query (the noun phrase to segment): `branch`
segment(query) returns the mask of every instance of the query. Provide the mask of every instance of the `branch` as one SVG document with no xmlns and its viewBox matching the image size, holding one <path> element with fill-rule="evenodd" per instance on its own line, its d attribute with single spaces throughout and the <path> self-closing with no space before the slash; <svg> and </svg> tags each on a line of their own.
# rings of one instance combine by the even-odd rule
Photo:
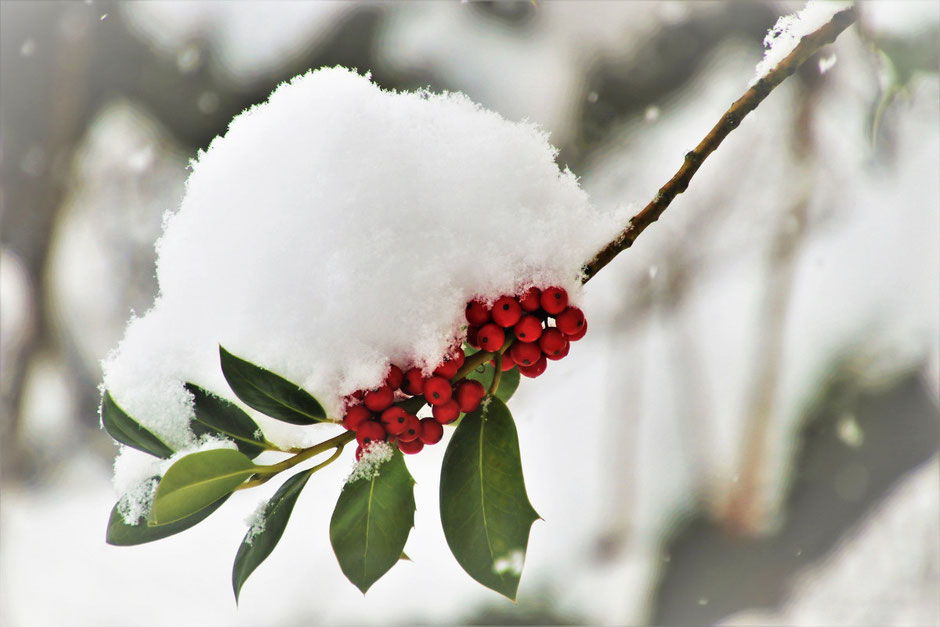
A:
<svg viewBox="0 0 940 627">
<path fill-rule="evenodd" d="M 660 188 L 653 200 L 630 220 L 624 229 L 583 267 L 582 283 L 586 283 L 621 252 L 631 247 L 638 236 L 651 224 L 657 220 L 678 194 L 686 190 L 692 178 L 704 161 L 741 122 L 745 116 L 753 110 L 780 84 L 795 71 L 822 46 L 832 43 L 842 31 L 857 20 L 857 12 L 853 6 L 835 14 L 830 21 L 815 31 L 803 37 L 793 51 L 743 94 L 725 113 L 694 150 L 687 153 L 682 165 L 672 178 Z"/>
</svg>

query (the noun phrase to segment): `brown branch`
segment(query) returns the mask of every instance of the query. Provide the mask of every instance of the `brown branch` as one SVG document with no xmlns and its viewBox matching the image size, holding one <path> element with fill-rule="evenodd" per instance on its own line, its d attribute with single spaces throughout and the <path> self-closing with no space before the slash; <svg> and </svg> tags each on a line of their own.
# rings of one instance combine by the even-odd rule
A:
<svg viewBox="0 0 940 627">
<path fill-rule="evenodd" d="M 657 220 L 678 194 L 686 190 L 692 178 L 707 157 L 715 151 L 728 134 L 738 126 L 746 115 L 756 108 L 770 93 L 821 47 L 831 43 L 858 18 L 854 6 L 835 14 L 829 22 L 813 32 L 803 37 L 793 51 L 743 94 L 725 113 L 693 151 L 687 153 L 682 165 L 672 178 L 660 188 L 653 200 L 630 220 L 627 225 L 615 239 L 609 243 L 583 268 L 582 283 L 586 283 L 621 252 L 632 246 L 637 237 L 651 224 Z"/>
</svg>

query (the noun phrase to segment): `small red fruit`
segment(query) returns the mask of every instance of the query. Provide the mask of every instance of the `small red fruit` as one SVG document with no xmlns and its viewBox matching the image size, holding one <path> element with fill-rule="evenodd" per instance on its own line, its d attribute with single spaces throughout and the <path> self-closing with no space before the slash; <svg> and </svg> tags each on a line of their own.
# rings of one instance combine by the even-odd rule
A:
<svg viewBox="0 0 940 627">
<path fill-rule="evenodd" d="M 498 351 L 502 346 L 505 340 L 505 332 L 502 328 L 493 323 L 487 323 L 480 328 L 477 336 L 482 350 L 493 352 Z"/>
<path fill-rule="evenodd" d="M 400 441 L 411 441 L 419 437 L 421 433 L 421 422 L 414 414 L 407 414 L 405 417 L 405 422 L 403 431 L 397 435 Z"/>
<path fill-rule="evenodd" d="M 352 431 L 356 431 L 363 422 L 371 418 L 372 414 L 365 406 L 357 405 L 348 409 L 344 418 L 343 419 L 343 424 L 346 429 Z"/>
<path fill-rule="evenodd" d="M 495 301 L 491 314 L 493 321 L 498 325 L 505 328 L 514 326 L 522 316 L 522 309 L 516 299 L 510 296 L 503 296 Z"/>
<path fill-rule="evenodd" d="M 536 312 L 540 307 L 540 302 L 541 290 L 536 287 L 530 287 L 523 295 L 519 297 L 518 301 L 522 309 L 527 312 Z"/>
<path fill-rule="evenodd" d="M 570 343 L 579 340 L 584 337 L 587 331 L 588 325 L 586 319 L 583 324 L 577 333 L 566 336 Z"/>
<path fill-rule="evenodd" d="M 479 406 L 486 393 L 483 385 L 479 381 L 467 379 L 459 382 L 455 387 L 454 394 L 454 399 L 458 405 L 459 411 L 466 413 L 476 410 Z"/>
<path fill-rule="evenodd" d="M 480 348 L 478 337 L 478 334 L 480 327 L 475 325 L 469 325 L 467 328 L 467 343 L 471 346 L 475 348 Z"/>
<path fill-rule="evenodd" d="M 405 428 L 407 412 L 399 406 L 392 406 L 381 413 L 381 421 L 387 433 L 391 435 L 399 435 Z"/>
<path fill-rule="evenodd" d="M 362 423 L 357 431 L 356 436 L 357 442 L 364 448 L 373 441 L 384 441 L 386 437 L 386 432 L 380 423 L 372 420 L 370 420 Z"/>
<path fill-rule="evenodd" d="M 410 441 L 406 441 L 398 440 L 398 446 L 401 451 L 406 454 L 415 454 L 421 451 L 425 444 L 419 439 L 417 439 Z"/>
<path fill-rule="evenodd" d="M 443 404 L 432 406 L 432 414 L 435 420 L 441 424 L 449 424 L 455 420 L 456 420 L 459 415 L 460 411 L 457 401 L 452 398 L 452 399 Z"/>
<path fill-rule="evenodd" d="M 567 336 L 575 335 L 579 333 L 585 322 L 585 318 L 583 312 L 577 307 L 570 306 L 555 317 L 555 324 L 558 329 Z"/>
<path fill-rule="evenodd" d="M 519 367 L 520 373 L 525 376 L 531 378 L 537 377 L 543 373 L 548 365 L 545 357 L 543 354 L 533 365 L 524 367 L 522 366 Z"/>
<path fill-rule="evenodd" d="M 474 300 L 467 303 L 465 314 L 467 320 L 470 324 L 479 326 L 487 323 L 490 319 L 490 311 L 480 300 Z"/>
<path fill-rule="evenodd" d="M 410 395 L 418 395 L 423 393 L 423 388 L 425 379 L 420 369 L 416 368 L 411 368 L 404 373 L 404 379 L 401 389 L 406 393 Z"/>
<path fill-rule="evenodd" d="M 533 315 L 524 315 L 514 327 L 514 335 L 522 342 L 534 342 L 538 340 L 542 333 L 543 329 L 541 320 L 537 317 Z"/>
<path fill-rule="evenodd" d="M 441 440 L 443 436 L 443 428 L 441 424 L 433 418 L 425 418 L 420 421 L 421 429 L 419 437 L 421 441 L 425 444 L 431 445 L 435 444 Z"/>
<path fill-rule="evenodd" d="M 565 290 L 559 287 L 550 287 L 542 292 L 540 299 L 540 304 L 542 309 L 551 315 L 555 315 L 562 312 L 566 308 L 568 301 L 568 296 Z"/>
<path fill-rule="evenodd" d="M 404 378 L 403 372 L 397 365 L 391 365 L 386 379 L 386 383 L 393 391 L 399 389 L 402 385 Z"/>
<path fill-rule="evenodd" d="M 426 401 L 432 405 L 441 405 L 451 399 L 452 393 L 451 383 L 448 379 L 438 376 L 432 376 L 424 382 L 424 394 Z"/>
<path fill-rule="evenodd" d="M 509 350 L 512 359 L 520 368 L 532 366 L 542 356 L 542 352 L 538 344 L 534 343 L 521 343 L 514 343 Z"/>
<path fill-rule="evenodd" d="M 366 407 L 373 411 L 378 412 L 382 411 L 392 405 L 394 398 L 394 394 L 391 387 L 384 385 L 367 393 L 364 398 L 364 403 Z"/>
<path fill-rule="evenodd" d="M 542 352 L 548 359 L 557 360 L 561 358 L 568 353 L 569 343 L 562 332 L 557 328 L 552 327 L 545 330 L 539 340 L 538 344 Z"/>
<path fill-rule="evenodd" d="M 459 368 L 457 362 L 447 359 L 438 366 L 433 372 L 434 375 L 449 379 L 454 376 Z"/>
</svg>

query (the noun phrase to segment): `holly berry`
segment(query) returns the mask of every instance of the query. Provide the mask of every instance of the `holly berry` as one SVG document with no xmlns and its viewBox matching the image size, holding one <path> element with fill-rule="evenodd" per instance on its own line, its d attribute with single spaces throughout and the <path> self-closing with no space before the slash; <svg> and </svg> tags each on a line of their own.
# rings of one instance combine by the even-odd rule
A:
<svg viewBox="0 0 940 627">
<path fill-rule="evenodd" d="M 566 307 L 568 303 L 568 297 L 567 293 L 563 288 L 557 287 L 550 287 L 543 291 L 540 297 L 540 304 L 542 309 L 551 315 L 555 315 L 561 313 Z"/>
<path fill-rule="evenodd" d="M 425 444 L 431 445 L 435 444 L 441 440 L 443 436 L 443 427 L 438 421 L 433 418 L 425 418 L 420 421 L 420 430 L 419 439 Z"/>
<path fill-rule="evenodd" d="M 352 431 L 357 431 L 359 427 L 364 421 L 369 420 L 372 416 L 371 412 L 365 407 L 360 405 L 356 405 L 348 409 L 344 418 L 343 419 L 343 424 L 346 429 Z"/>
<path fill-rule="evenodd" d="M 540 302 L 541 290 L 536 287 L 530 287 L 523 295 L 519 297 L 518 301 L 522 309 L 527 312 L 535 312 L 541 307 Z"/>
<path fill-rule="evenodd" d="M 549 359 L 556 360 L 560 359 L 566 355 L 569 349 L 569 342 L 563 333 L 558 328 L 550 327 L 544 331 L 538 342 L 539 347 L 544 355 Z"/>
<path fill-rule="evenodd" d="M 366 407 L 375 412 L 380 412 L 392 405 L 394 398 L 393 390 L 386 384 L 367 393 L 366 394 L 363 401 Z"/>
<path fill-rule="evenodd" d="M 509 350 L 511 357 L 514 361 L 521 368 L 530 366 L 536 363 L 542 356 L 542 352 L 538 344 L 532 343 L 517 342 L 512 345 Z"/>
<path fill-rule="evenodd" d="M 455 386 L 454 393 L 454 399 L 460 411 L 466 413 L 476 410 L 479 406 L 486 393 L 483 385 L 479 381 L 467 379 L 460 382 Z"/>
<path fill-rule="evenodd" d="M 432 414 L 435 420 L 442 424 L 449 424 L 455 420 L 456 420 L 459 415 L 460 411 L 457 401 L 452 398 L 450 400 L 443 404 L 432 406 Z"/>
<path fill-rule="evenodd" d="M 425 380 L 420 369 L 416 368 L 411 368 L 404 373 L 404 379 L 401 388 L 404 392 L 410 395 L 417 395 L 422 394 Z"/>
<path fill-rule="evenodd" d="M 387 376 L 386 377 L 386 385 L 392 389 L 393 391 L 399 389 L 402 385 L 404 377 L 402 370 L 397 366 L 391 365 Z"/>
<path fill-rule="evenodd" d="M 529 314 L 524 316 L 518 321 L 513 330 L 516 337 L 520 342 L 528 343 L 537 341 L 543 332 L 542 321 L 534 315 Z"/>
<path fill-rule="evenodd" d="M 475 325 L 468 325 L 467 330 L 467 338 L 466 340 L 469 345 L 475 348 L 480 348 L 478 337 L 478 334 L 480 327 Z"/>
<path fill-rule="evenodd" d="M 527 377 L 532 378 L 538 377 L 540 375 L 544 372 L 547 366 L 547 362 L 545 356 L 543 355 L 533 364 L 529 366 L 519 366 L 519 370 L 521 374 Z"/>
<path fill-rule="evenodd" d="M 406 454 L 415 454 L 421 451 L 424 447 L 424 443 L 420 439 L 416 439 L 409 441 L 398 440 L 398 446 L 401 451 Z"/>
<path fill-rule="evenodd" d="M 459 368 L 457 362 L 448 359 L 441 363 L 433 372 L 434 375 L 442 377 L 446 379 L 451 379 L 456 373 Z"/>
<path fill-rule="evenodd" d="M 491 314 L 493 321 L 498 325 L 505 328 L 514 326 L 522 316 L 522 308 L 515 298 L 508 296 L 503 296 L 495 301 Z"/>
<path fill-rule="evenodd" d="M 452 393 L 451 383 L 448 379 L 438 376 L 432 376 L 424 382 L 424 394 L 426 401 L 432 405 L 440 405 L 445 403 L 451 399 Z"/>
<path fill-rule="evenodd" d="M 410 441 L 419 437 L 421 432 L 421 424 L 419 419 L 414 414 L 406 414 L 405 419 L 404 427 L 403 431 L 398 434 L 399 441 Z"/>
<path fill-rule="evenodd" d="M 473 300 L 467 304 L 465 314 L 467 320 L 470 324 L 480 326 L 486 323 L 490 320 L 490 312 L 484 303 L 478 300 Z"/>
<path fill-rule="evenodd" d="M 357 442 L 364 448 L 373 441 L 384 441 L 386 437 L 386 432 L 380 423 L 373 420 L 370 420 L 362 423 L 356 433 Z"/>
<path fill-rule="evenodd" d="M 407 412 L 402 408 L 398 406 L 393 406 L 382 412 L 380 419 L 387 433 L 391 435 L 399 435 L 405 428 Z"/>
<path fill-rule="evenodd" d="M 493 323 L 487 323 L 480 328 L 477 336 L 481 349 L 487 351 L 494 352 L 500 349 L 505 341 L 505 332 L 501 327 Z"/>
<path fill-rule="evenodd" d="M 585 318 L 583 312 L 577 307 L 570 306 L 555 317 L 555 324 L 558 329 L 567 336 L 575 335 L 580 332 L 585 323 Z"/>
<path fill-rule="evenodd" d="M 588 326 L 585 319 L 582 325 L 577 333 L 566 336 L 570 343 L 581 339 L 585 336 Z"/>
</svg>

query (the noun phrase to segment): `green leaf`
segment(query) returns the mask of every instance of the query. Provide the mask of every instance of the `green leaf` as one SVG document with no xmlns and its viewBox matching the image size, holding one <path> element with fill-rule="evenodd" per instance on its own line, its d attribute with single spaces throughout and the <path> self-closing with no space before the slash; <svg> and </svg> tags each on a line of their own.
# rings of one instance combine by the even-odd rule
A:
<svg viewBox="0 0 940 627">
<path fill-rule="evenodd" d="M 376 475 L 371 479 L 361 478 L 345 485 L 336 505 L 330 524 L 330 537 L 334 552 L 345 575 L 364 593 L 401 558 L 406 541 L 414 522 L 415 503 L 413 491 L 414 480 L 406 468 L 402 454 L 396 449 L 391 459 L 380 466 Z"/>
<path fill-rule="evenodd" d="M 454 556 L 468 574 L 482 584 L 515 601 L 532 522 L 540 517 L 528 501 L 523 478 L 516 430 L 509 410 L 501 400 L 491 397 L 484 407 L 465 416 L 452 437 L 443 459 L 440 486 L 440 511 L 445 538 Z"/>
<path fill-rule="evenodd" d="M 326 420 L 325 411 L 317 400 L 298 386 L 280 376 L 233 355 L 220 346 L 220 357 L 223 374 L 234 393 L 249 406 L 269 416 L 288 423 L 300 425 L 307 425 Z"/>
<path fill-rule="evenodd" d="M 249 457 L 254 458 L 266 449 L 267 442 L 261 434 L 258 426 L 249 415 L 234 404 L 214 395 L 191 383 L 187 383 L 186 388 L 194 397 L 195 416 L 190 426 L 196 435 L 219 435 L 232 439 L 240 451 Z"/>
<path fill-rule="evenodd" d="M 498 389 L 495 396 L 504 402 L 508 402 L 515 392 L 519 385 L 520 381 L 520 373 L 517 367 L 505 372 L 502 372 Z M 487 362 L 482 368 L 478 368 L 468 374 L 467 378 L 479 381 L 483 384 L 484 388 L 488 391 L 492 382 L 495 368 Z"/>
<path fill-rule="evenodd" d="M 225 496 L 215 502 L 192 515 L 172 523 L 156 526 L 150 524 L 146 517 L 138 520 L 136 525 L 127 524 L 118 509 L 118 503 L 113 507 L 109 519 L 106 537 L 106 543 L 116 546 L 132 546 L 152 542 L 178 533 L 198 524 L 219 508 L 229 497 Z M 154 482 L 160 477 L 153 477 Z"/>
<path fill-rule="evenodd" d="M 131 447 L 161 458 L 168 458 L 175 452 L 162 441 L 128 415 L 114 400 L 110 392 L 106 392 L 102 400 L 101 411 L 102 422 L 104 427 L 115 440 Z"/>
<path fill-rule="evenodd" d="M 294 475 L 283 484 L 267 503 L 262 514 L 262 525 L 259 532 L 250 528 L 241 543 L 234 562 L 232 578 L 234 591 L 237 603 L 242 586 L 250 575 L 271 553 L 279 541 L 285 529 L 297 499 L 315 469 L 309 469 Z"/>
<path fill-rule="evenodd" d="M 216 449 L 191 454 L 181 458 L 170 467 L 158 485 L 154 499 L 153 516 L 154 524 L 163 525 L 181 520 L 211 505 L 221 498 L 230 494 L 259 468 L 253 464 L 249 458 L 239 451 L 228 449 Z"/>
</svg>

